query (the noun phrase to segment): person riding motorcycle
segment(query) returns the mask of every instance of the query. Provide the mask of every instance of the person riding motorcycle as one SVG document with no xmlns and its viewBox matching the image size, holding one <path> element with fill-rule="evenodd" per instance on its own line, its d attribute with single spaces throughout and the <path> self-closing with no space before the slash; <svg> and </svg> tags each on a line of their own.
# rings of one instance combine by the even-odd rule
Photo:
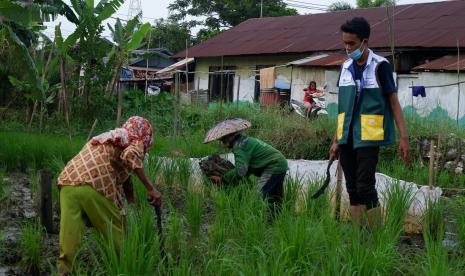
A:
<svg viewBox="0 0 465 276">
<path fill-rule="evenodd" d="M 311 113 L 312 109 L 315 105 L 316 104 L 313 98 L 313 97 L 317 97 L 321 96 L 322 92 L 316 88 L 316 83 L 315 81 L 311 81 L 308 88 L 304 89 L 305 92 L 304 97 L 304 105 L 306 109 L 307 118 Z"/>
</svg>

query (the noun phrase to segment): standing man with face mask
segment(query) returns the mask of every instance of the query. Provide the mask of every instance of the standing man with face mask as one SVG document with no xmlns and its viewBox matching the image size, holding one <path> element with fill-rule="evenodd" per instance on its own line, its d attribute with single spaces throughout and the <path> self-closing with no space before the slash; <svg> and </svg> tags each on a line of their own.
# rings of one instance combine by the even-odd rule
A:
<svg viewBox="0 0 465 276">
<path fill-rule="evenodd" d="M 381 224 L 382 218 L 376 188 L 376 180 L 375 176 L 380 146 L 388 145 L 395 143 L 395 135 L 394 120 L 400 133 L 399 153 L 406 163 L 409 157 L 409 142 L 401 107 L 398 100 L 391 67 L 386 59 L 373 53 L 368 47 L 368 42 L 370 34 L 370 25 L 363 17 L 355 17 L 341 26 L 342 36 L 346 51 L 349 58 L 342 66 L 339 80 L 338 113 L 337 131 L 330 152 L 331 156 L 338 156 L 345 176 L 347 190 L 349 194 L 351 219 L 355 225 L 360 226 L 366 213 L 369 229 L 375 229 Z"/>
</svg>

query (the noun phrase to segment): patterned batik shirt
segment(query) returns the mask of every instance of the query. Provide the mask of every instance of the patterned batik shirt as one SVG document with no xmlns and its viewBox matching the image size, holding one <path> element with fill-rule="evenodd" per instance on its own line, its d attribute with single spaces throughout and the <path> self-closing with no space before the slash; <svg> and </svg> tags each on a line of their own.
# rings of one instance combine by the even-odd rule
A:
<svg viewBox="0 0 465 276">
<path fill-rule="evenodd" d="M 142 167 L 144 155 L 144 146 L 142 141 L 132 141 L 129 146 L 123 149 L 112 144 L 93 144 L 89 141 L 83 148 L 66 166 L 59 176 L 57 181 L 59 187 L 64 186 L 90 185 L 96 190 L 114 203 L 122 212 L 123 204 L 123 183 L 127 180 L 134 169 Z"/>
</svg>

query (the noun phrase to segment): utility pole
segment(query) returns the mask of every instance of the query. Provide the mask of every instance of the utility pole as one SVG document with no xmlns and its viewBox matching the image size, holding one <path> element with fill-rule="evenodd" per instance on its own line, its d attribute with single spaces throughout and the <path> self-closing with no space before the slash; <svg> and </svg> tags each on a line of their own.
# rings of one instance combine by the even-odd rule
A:
<svg viewBox="0 0 465 276">
<path fill-rule="evenodd" d="M 260 18 L 264 17 L 263 16 L 263 0 L 261 0 L 260 9 Z"/>
<path fill-rule="evenodd" d="M 128 15 L 127 20 L 131 20 L 134 16 L 138 16 L 136 15 L 142 16 L 141 1 L 142 0 L 131 0 L 130 3 L 128 11 Z"/>
</svg>

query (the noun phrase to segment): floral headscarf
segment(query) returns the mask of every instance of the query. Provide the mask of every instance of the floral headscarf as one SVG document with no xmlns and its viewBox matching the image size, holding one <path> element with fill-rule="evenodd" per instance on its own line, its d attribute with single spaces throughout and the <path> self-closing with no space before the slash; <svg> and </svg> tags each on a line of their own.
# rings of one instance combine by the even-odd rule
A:
<svg viewBox="0 0 465 276">
<path fill-rule="evenodd" d="M 122 148 L 126 148 L 133 141 L 142 141 L 144 145 L 144 152 L 147 153 L 150 148 L 153 144 L 153 131 L 150 122 L 146 119 L 142 117 L 137 116 L 133 116 L 128 119 L 121 128 L 117 128 L 101 134 L 92 138 L 92 144 L 101 144 L 110 143 L 114 145 L 118 146 Z"/>
</svg>

